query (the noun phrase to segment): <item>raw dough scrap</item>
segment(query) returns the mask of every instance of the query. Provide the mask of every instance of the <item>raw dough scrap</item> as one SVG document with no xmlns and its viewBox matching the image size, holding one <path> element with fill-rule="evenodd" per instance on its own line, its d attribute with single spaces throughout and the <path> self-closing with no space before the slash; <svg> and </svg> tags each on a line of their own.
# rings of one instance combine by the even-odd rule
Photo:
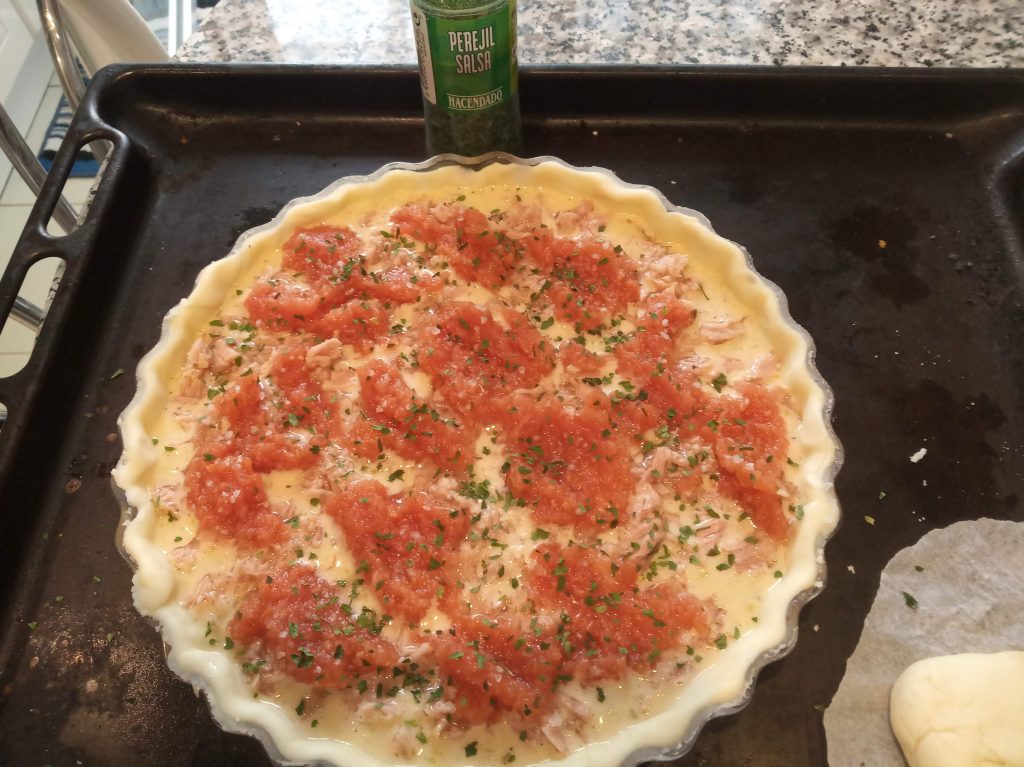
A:
<svg viewBox="0 0 1024 767">
<path fill-rule="evenodd" d="M 912 664 L 897 680 L 891 693 L 890 714 L 893 730 L 911 767 L 994 767 L 998 765 L 1024 765 L 1024 652 L 1003 652 L 991 654 L 974 653 L 930 658 Z"/>
<path fill-rule="evenodd" d="M 829 767 L 903 767 L 906 763 L 890 726 L 888 712 L 890 690 L 899 675 L 912 663 L 930 657 L 961 653 L 989 653 L 1024 649 L 1024 523 L 987 519 L 961 522 L 927 533 L 917 543 L 898 552 L 886 566 L 857 647 L 847 662 L 845 675 L 824 716 Z M 914 598 L 917 608 L 909 606 L 904 592 Z M 832 563 L 833 570 L 840 569 L 841 563 Z"/>
</svg>

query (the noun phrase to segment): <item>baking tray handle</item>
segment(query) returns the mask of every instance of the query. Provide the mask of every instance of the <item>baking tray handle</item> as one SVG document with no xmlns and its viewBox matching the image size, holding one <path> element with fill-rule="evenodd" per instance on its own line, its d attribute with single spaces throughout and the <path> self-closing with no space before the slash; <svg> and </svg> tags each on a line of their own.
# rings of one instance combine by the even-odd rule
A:
<svg viewBox="0 0 1024 767">
<path fill-rule="evenodd" d="M 33 398 L 37 383 L 51 363 L 56 340 L 68 319 L 68 312 L 81 285 L 82 273 L 96 239 L 98 230 L 128 157 L 129 141 L 125 134 L 105 123 L 97 114 L 95 101 L 87 95 L 74 118 L 70 131 L 59 149 L 0 282 L 0 327 L 14 321 L 11 317 L 19 290 L 32 266 L 43 259 L 55 257 L 61 260 L 55 285 L 40 331 L 28 361 L 22 369 L 12 375 L 0 378 L 0 403 L 7 411 L 3 442 L 13 442 L 10 431 L 19 431 L 22 412 Z M 102 166 L 90 199 L 79 213 L 77 227 L 65 235 L 49 235 L 47 227 L 61 199 L 62 192 L 80 149 L 97 140 L 109 141 L 113 148 Z M 4 452 L 0 443 L 0 458 Z"/>
</svg>

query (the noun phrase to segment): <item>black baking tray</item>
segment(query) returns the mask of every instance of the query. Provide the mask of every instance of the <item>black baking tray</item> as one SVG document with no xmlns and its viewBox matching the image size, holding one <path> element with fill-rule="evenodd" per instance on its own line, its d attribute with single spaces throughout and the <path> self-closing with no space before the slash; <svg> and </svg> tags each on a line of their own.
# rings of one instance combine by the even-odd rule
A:
<svg viewBox="0 0 1024 767">
<path fill-rule="evenodd" d="M 520 79 L 527 155 L 554 154 L 573 164 L 608 167 L 626 181 L 653 185 L 672 201 L 704 212 L 721 234 L 748 247 L 759 270 L 788 294 L 792 315 L 816 339 L 818 367 L 836 394 L 834 424 L 847 455 L 837 486 L 846 519 L 827 548 L 830 584 L 802 613 L 800 639 L 793 654 L 762 672 L 752 702 L 741 713 L 711 722 L 681 765 L 818 767 L 827 763 L 822 711 L 836 691 L 889 557 L 931 529 L 978 516 L 1024 521 L 1024 352 L 1024 260 L 1024 71 L 772 69 L 581 69 L 526 70 Z M 219 730 L 202 700 L 166 669 L 158 634 L 132 607 L 129 569 L 113 546 L 120 513 L 108 476 L 121 451 L 115 419 L 134 393 L 133 367 L 158 338 L 162 315 L 189 291 L 200 268 L 226 254 L 242 231 L 267 221 L 290 199 L 315 192 L 341 176 L 370 172 L 386 162 L 425 158 L 418 80 L 414 70 L 250 66 L 138 66 L 109 68 L 94 79 L 0 286 L 0 317 L 5 316 L 28 265 L 48 255 L 63 258 L 67 269 L 27 368 L 0 383 L 0 401 L 11 410 L 0 447 L 0 765 L 260 765 L 268 761 L 256 741 Z M 110 162 L 83 226 L 66 238 L 50 238 L 42 230 L 78 147 L 99 136 L 114 142 Z M 919 463 L 908 459 L 923 446 L 929 452 Z"/>
</svg>

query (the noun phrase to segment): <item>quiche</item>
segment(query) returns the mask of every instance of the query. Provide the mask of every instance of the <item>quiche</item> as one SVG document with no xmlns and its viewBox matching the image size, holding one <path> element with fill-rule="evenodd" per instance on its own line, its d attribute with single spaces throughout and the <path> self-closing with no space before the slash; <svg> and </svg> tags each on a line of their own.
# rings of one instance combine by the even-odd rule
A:
<svg viewBox="0 0 1024 767">
<path fill-rule="evenodd" d="M 571 764 L 618 764 L 642 747 L 681 752 L 710 715 L 744 701 L 757 669 L 792 646 L 797 606 L 822 586 L 822 545 L 839 518 L 832 486 L 839 450 L 827 422 L 831 398 L 812 365 L 810 339 L 789 318 L 779 291 L 756 275 L 742 250 L 714 234 L 699 215 L 673 208 L 655 191 L 622 183 L 607 171 L 574 169 L 552 158 L 522 161 L 499 154 L 474 163 L 445 158 L 417 166 L 392 166 L 290 204 L 274 221 L 243 236 L 229 256 L 204 269 L 193 292 L 166 317 L 160 342 L 139 365 L 137 395 L 120 420 L 125 451 L 114 476 L 128 501 L 121 545 L 135 568 L 134 601 L 162 632 L 171 668 L 207 694 L 214 716 L 228 729 L 256 734 L 282 761 L 343 764 L 529 764 L 552 759 Z"/>
</svg>

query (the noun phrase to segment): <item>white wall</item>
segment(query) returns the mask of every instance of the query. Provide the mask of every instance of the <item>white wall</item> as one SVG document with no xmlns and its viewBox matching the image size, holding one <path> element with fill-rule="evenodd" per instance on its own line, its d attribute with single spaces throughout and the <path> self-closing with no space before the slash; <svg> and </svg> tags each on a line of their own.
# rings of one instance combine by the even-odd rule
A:
<svg viewBox="0 0 1024 767">
<path fill-rule="evenodd" d="M 0 0 L 0 102 L 23 135 L 27 132 L 44 93 L 52 73 L 52 66 L 33 0 Z M 11 166 L 5 155 L 0 151 L 0 189 L 2 189 L 11 170 Z"/>
</svg>

